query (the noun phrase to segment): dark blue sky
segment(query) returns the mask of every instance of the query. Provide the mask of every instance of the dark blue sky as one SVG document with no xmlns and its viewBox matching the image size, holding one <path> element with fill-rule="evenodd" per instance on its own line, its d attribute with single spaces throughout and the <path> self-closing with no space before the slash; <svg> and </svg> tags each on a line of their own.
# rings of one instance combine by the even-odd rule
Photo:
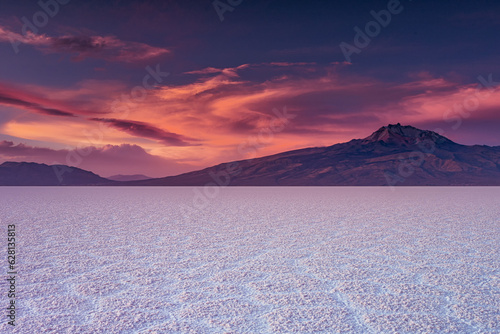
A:
<svg viewBox="0 0 500 334">
<path fill-rule="evenodd" d="M 220 21 L 211 1 L 72 1 L 60 8 L 59 13 L 39 32 L 50 36 L 95 34 L 116 36 L 120 39 L 140 42 L 159 47 L 171 48 L 176 52 L 164 60 L 173 73 L 208 67 L 233 67 L 247 63 L 277 62 L 314 62 L 321 64 L 345 60 L 338 44 L 353 42 L 355 25 L 361 28 L 373 19 L 369 12 L 387 9 L 387 1 L 244 1 L 232 11 L 224 12 L 224 22 Z M 407 72 L 426 70 L 441 76 L 457 75 L 472 83 L 481 72 L 498 72 L 499 41 L 500 3 L 496 1 L 418 1 L 401 0 L 403 11 L 393 16 L 390 24 L 359 54 L 352 57 L 354 66 L 349 70 L 355 73 L 372 75 L 389 80 L 405 81 Z M 3 61 L 0 70 L 3 79 L 44 84 L 70 84 L 89 77 L 89 71 L 98 66 L 106 67 L 114 78 L 133 80 L 133 72 L 143 64 L 132 64 L 124 70 L 123 66 L 114 66 L 108 61 L 98 59 L 82 62 L 76 66 L 69 55 L 53 54 L 43 57 L 29 46 L 20 46 L 20 54 L 14 54 L 10 45 L 4 42 L 0 47 Z M 20 30 L 20 22 L 16 22 L 24 16 L 28 18 L 41 9 L 35 1 L 4 0 L 0 5 L 2 25 Z M 100 79 L 106 75 L 94 72 L 93 78 Z"/>
</svg>

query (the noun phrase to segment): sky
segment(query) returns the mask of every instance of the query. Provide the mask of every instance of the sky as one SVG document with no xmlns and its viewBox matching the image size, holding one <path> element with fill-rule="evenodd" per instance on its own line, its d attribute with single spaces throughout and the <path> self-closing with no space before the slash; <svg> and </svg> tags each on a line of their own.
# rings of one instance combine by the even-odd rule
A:
<svg viewBox="0 0 500 334">
<path fill-rule="evenodd" d="M 229 161 L 248 159 L 300 148 L 326 146 L 368 136 L 382 126 L 399 123 L 437 132 L 461 144 L 500 146 L 500 3 L 496 1 L 436 1 L 414 0 L 367 1 L 219 0 L 138 1 L 134 0 L 45 0 L 39 1 L 1 0 L 0 8 L 0 161 L 25 161 L 52 164 L 65 164 L 89 170 L 106 177 L 117 174 L 143 174 L 153 177 L 174 175 Z"/>
</svg>

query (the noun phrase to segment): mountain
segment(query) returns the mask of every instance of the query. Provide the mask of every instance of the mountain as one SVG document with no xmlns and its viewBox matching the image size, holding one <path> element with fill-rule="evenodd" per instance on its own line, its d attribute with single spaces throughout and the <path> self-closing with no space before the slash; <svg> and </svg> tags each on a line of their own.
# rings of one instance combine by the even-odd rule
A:
<svg viewBox="0 0 500 334">
<path fill-rule="evenodd" d="M 126 182 L 125 185 L 156 186 L 203 186 L 207 185 L 254 186 L 421 186 L 484 186 L 493 185 L 500 186 L 500 146 L 494 147 L 474 145 L 468 146 L 458 144 L 432 131 L 421 130 L 411 126 L 403 126 L 398 123 L 382 127 L 364 139 L 357 139 L 327 147 L 318 147 L 296 150 L 254 159 L 225 163 L 201 170 L 175 176 L 139 181 Z"/>
<path fill-rule="evenodd" d="M 114 182 L 101 177 L 91 172 L 76 168 L 63 165 L 51 165 L 23 162 L 6 162 L 0 165 L 0 186 L 70 186 L 93 185 L 109 185 Z"/>
<path fill-rule="evenodd" d="M 0 185 L 23 185 L 46 186 L 69 185 L 164 186 L 203 186 L 207 185 L 234 186 L 479 186 L 500 186 L 500 146 L 493 147 L 476 145 L 468 146 L 458 144 L 432 131 L 421 130 L 411 126 L 403 126 L 398 123 L 382 127 L 364 139 L 357 139 L 327 147 L 318 147 L 296 150 L 259 158 L 225 163 L 201 170 L 168 177 L 149 179 L 143 175 L 116 175 L 115 181 L 101 177 L 91 172 L 77 168 L 60 165 L 50 166 L 43 164 L 20 162 L 6 162 L 0 165 Z"/>
<path fill-rule="evenodd" d="M 141 174 L 127 175 L 117 174 L 119 175 L 115 175 L 108 177 L 107 178 L 107 179 L 115 181 L 135 181 L 152 179 L 152 178 Z"/>
</svg>

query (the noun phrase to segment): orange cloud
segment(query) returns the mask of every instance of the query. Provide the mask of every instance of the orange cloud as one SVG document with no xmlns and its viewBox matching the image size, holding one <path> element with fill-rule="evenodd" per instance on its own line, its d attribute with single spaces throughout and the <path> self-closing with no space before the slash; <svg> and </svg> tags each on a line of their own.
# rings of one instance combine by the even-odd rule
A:
<svg viewBox="0 0 500 334">
<path fill-rule="evenodd" d="M 96 146 L 128 144 L 141 146 L 149 153 L 200 167 L 226 161 L 249 158 L 239 147 L 242 143 L 255 142 L 253 153 L 260 156 L 303 147 L 330 145 L 369 135 L 373 129 L 391 123 L 454 125 L 449 120 L 462 114 L 453 111 L 454 105 L 467 103 L 471 97 L 481 96 L 479 105 L 467 117 L 463 116 L 462 121 L 476 121 L 480 119 L 499 119 L 492 116 L 500 106 L 500 88 L 494 87 L 484 88 L 477 94 L 476 85 L 462 85 L 424 73 L 413 76 L 409 82 L 401 84 L 377 81 L 372 78 L 342 74 L 335 70 L 335 66 L 322 69 L 316 65 L 261 64 L 257 65 L 244 65 L 226 69 L 211 68 L 184 73 L 189 76 L 195 76 L 190 83 L 178 85 L 171 84 L 150 90 L 143 101 L 131 103 L 117 99 L 126 89 L 122 83 L 104 84 L 98 81 L 89 81 L 68 89 L 57 90 L 31 86 L 29 94 L 21 89 L 9 91 L 10 96 L 31 104 L 14 103 L 5 99 L 0 102 L 39 114 L 36 123 L 23 118 L 3 125 L 9 135 L 23 138 L 58 141 L 34 133 L 54 133 L 60 136 L 59 142 L 77 143 L 84 141 L 83 132 L 98 132 L 102 138 Z M 263 130 L 268 129 L 275 116 L 274 109 L 282 110 L 286 107 L 288 113 L 296 116 L 279 131 L 273 132 L 270 140 L 259 140 Z M 62 122 L 67 125 L 64 132 L 54 127 L 56 115 L 32 109 L 40 106 L 69 112 L 79 117 L 57 117 L 59 127 Z M 254 71 L 273 74 L 259 80 L 245 74 Z M 312 71 L 307 75 L 302 74 L 304 67 Z M 84 108 L 74 101 L 84 101 Z M 34 124 L 41 124 L 38 131 Z M 285 75 L 278 70 L 286 69 Z M 297 67 L 297 72 L 289 69 Z M 51 96 L 59 98 L 51 101 Z M 122 113 L 115 110 L 127 110 Z"/>
</svg>

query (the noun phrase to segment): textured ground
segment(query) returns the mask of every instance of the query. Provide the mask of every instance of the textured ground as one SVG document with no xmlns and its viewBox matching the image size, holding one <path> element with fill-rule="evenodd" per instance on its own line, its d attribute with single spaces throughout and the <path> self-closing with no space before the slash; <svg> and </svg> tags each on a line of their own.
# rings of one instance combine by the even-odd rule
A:
<svg viewBox="0 0 500 334">
<path fill-rule="evenodd" d="M 29 333 L 419 333 L 500 333 L 500 188 L 374 188 L 223 188 L 205 209 L 189 212 L 180 210 L 180 204 L 193 203 L 193 188 L 0 188 L 1 232 L 6 233 L 7 224 L 16 223 L 19 241 L 18 324 L 13 332 L 3 315 L 0 320 L 0 332 Z M 6 290 L 6 282 L 1 280 L 0 291 Z M 2 292 L 0 302 L 6 305 L 7 299 Z M 7 271 L 4 259 L 0 271 Z"/>
</svg>

